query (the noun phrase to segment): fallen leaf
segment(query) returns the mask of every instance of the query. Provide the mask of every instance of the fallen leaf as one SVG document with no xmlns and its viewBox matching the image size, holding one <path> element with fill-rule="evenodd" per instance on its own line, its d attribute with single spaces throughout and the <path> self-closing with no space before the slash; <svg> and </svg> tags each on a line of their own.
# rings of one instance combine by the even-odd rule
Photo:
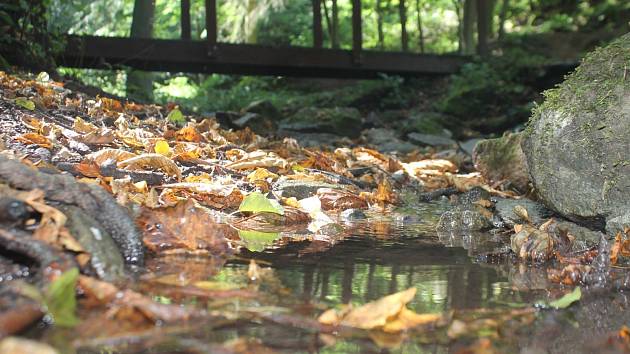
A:
<svg viewBox="0 0 630 354">
<path fill-rule="evenodd" d="M 277 232 L 265 232 L 250 230 L 238 230 L 239 237 L 247 249 L 254 252 L 260 252 L 269 247 L 273 245 L 274 241 L 280 237 L 280 234 Z"/>
<path fill-rule="evenodd" d="M 49 149 L 52 147 L 52 142 L 46 137 L 40 134 L 36 133 L 27 133 L 14 138 L 18 141 L 22 142 L 26 144 L 33 144 L 38 145 L 44 148 Z"/>
<path fill-rule="evenodd" d="M 265 197 L 262 193 L 255 191 L 246 196 L 243 200 L 239 207 L 239 211 L 250 212 L 256 213 L 263 212 L 276 213 L 274 214 L 284 215 L 284 209 L 276 200 L 272 200 Z"/>
<path fill-rule="evenodd" d="M 196 206 L 193 199 L 189 199 L 185 202 L 180 202 L 176 206 L 151 210 L 145 208 L 137 221 L 143 232 L 143 240 L 146 247 L 155 253 L 174 252 L 195 253 L 200 251 L 215 254 L 225 254 L 229 252 L 226 237 L 235 233 L 234 229 L 224 224 L 218 224 L 211 215 Z"/>
<path fill-rule="evenodd" d="M 117 162 L 124 161 L 137 156 L 137 155 L 131 152 L 119 149 L 105 148 L 93 153 L 86 155 L 87 159 L 94 162 L 100 166 L 104 164 L 107 160 L 113 160 Z"/>
<path fill-rule="evenodd" d="M 118 163 L 118 166 L 130 170 L 137 170 L 156 169 L 161 170 L 167 174 L 176 176 L 178 180 L 181 180 L 182 175 L 178 166 L 171 159 L 159 154 L 143 154 L 125 160 Z"/>
<path fill-rule="evenodd" d="M 406 308 L 407 303 L 413 299 L 416 293 L 416 288 L 409 288 L 409 289 L 387 296 L 354 309 L 347 310 L 340 312 L 330 310 L 323 313 L 318 319 L 319 322 L 324 324 L 341 325 L 368 330 L 382 330 L 386 332 L 395 333 L 400 332 L 421 325 L 435 323 L 443 317 L 438 314 L 418 314 Z"/>
<path fill-rule="evenodd" d="M 558 299 L 548 303 L 548 307 L 555 309 L 563 309 L 568 307 L 575 302 L 579 301 L 582 295 L 580 286 L 578 286 L 571 292 Z"/>
<path fill-rule="evenodd" d="M 46 308 L 46 312 L 52 317 L 55 325 L 63 327 L 74 327 L 79 321 L 76 315 L 76 302 L 75 289 L 79 274 L 78 268 L 73 268 L 64 272 L 51 283 L 44 296 L 44 303 Z"/>
<path fill-rule="evenodd" d="M 16 105 L 21 106 L 21 107 L 31 111 L 35 110 L 35 106 L 34 102 L 26 98 L 22 97 L 17 97 L 14 102 L 15 102 Z"/>
<path fill-rule="evenodd" d="M 364 209 L 368 209 L 368 204 L 366 200 L 355 194 L 338 189 L 324 188 L 319 188 L 317 191 L 317 196 L 321 203 L 321 209 L 326 210 Z"/>
</svg>

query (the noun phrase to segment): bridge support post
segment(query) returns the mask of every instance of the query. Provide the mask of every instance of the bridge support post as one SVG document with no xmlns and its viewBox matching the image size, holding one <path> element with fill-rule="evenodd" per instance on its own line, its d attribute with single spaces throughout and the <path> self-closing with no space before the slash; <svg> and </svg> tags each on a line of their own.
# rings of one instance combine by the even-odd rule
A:
<svg viewBox="0 0 630 354">
<path fill-rule="evenodd" d="M 361 0 L 352 0 L 352 34 L 353 38 L 352 45 L 352 49 L 353 63 L 356 65 L 360 65 L 362 61 L 361 55 L 362 47 L 362 30 L 361 7 Z"/>
<path fill-rule="evenodd" d="M 323 48 L 323 34 L 322 25 L 321 4 L 321 0 L 312 0 L 313 20 L 313 44 L 315 48 Z"/>
<path fill-rule="evenodd" d="M 217 15 L 216 0 L 205 0 L 206 18 L 207 45 L 207 52 L 209 57 L 212 57 L 216 55 L 217 45 Z"/>
<path fill-rule="evenodd" d="M 180 4 L 181 28 L 181 39 L 187 40 L 191 40 L 191 28 L 190 5 L 190 0 L 181 0 Z"/>
</svg>

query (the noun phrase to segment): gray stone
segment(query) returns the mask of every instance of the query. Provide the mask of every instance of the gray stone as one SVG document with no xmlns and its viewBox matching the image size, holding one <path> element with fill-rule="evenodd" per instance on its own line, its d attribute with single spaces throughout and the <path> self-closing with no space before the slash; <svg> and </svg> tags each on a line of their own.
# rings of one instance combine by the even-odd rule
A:
<svg viewBox="0 0 630 354">
<path fill-rule="evenodd" d="M 260 100 L 252 102 L 246 107 L 243 110 L 243 112 L 256 113 L 261 115 L 272 120 L 277 120 L 281 118 L 281 114 L 277 108 L 268 100 Z"/>
<path fill-rule="evenodd" d="M 630 58 L 630 32 L 612 43 L 589 54 L 578 68 L 558 88 L 545 93 L 545 102 L 536 109 L 526 130 L 522 146 L 526 156 L 532 182 L 539 196 L 547 206 L 570 219 L 603 230 L 606 220 L 620 216 L 630 208 L 630 158 L 627 154 L 630 150 L 630 80 L 627 75 Z"/>
<path fill-rule="evenodd" d="M 462 150 L 467 153 L 467 154 L 472 156 L 474 148 L 479 141 L 483 140 L 484 139 L 474 138 L 475 139 L 470 139 L 460 143 L 460 146 Z"/>
<path fill-rule="evenodd" d="M 295 139 L 302 147 L 316 147 L 325 146 L 329 147 L 334 146 L 340 146 L 344 143 L 347 138 L 338 135 L 327 133 L 303 133 L 287 131 L 279 131 L 278 134 L 282 137 L 287 137 Z"/>
<path fill-rule="evenodd" d="M 233 121 L 233 124 L 238 128 L 242 129 L 248 127 L 257 134 L 262 135 L 269 135 L 275 133 L 277 127 L 275 122 L 271 119 L 265 116 L 261 115 L 257 113 L 247 113 L 239 118 Z"/>
<path fill-rule="evenodd" d="M 439 231 L 477 231 L 490 229 L 493 225 L 487 218 L 477 211 L 471 210 L 464 210 L 456 209 L 454 210 L 443 213 L 436 228 Z"/>
<path fill-rule="evenodd" d="M 300 110 L 280 124 L 280 129 L 308 133 L 330 133 L 355 138 L 359 136 L 361 131 L 361 117 L 360 113 L 357 109 L 345 107 L 329 108 L 322 108 L 308 107 Z"/>
<path fill-rule="evenodd" d="M 522 134 L 509 134 L 500 138 L 483 140 L 478 142 L 473 151 L 473 161 L 476 168 L 484 177 L 492 183 L 507 180 L 511 182 L 512 186 L 522 193 L 528 192 L 529 188 L 529 179 L 526 158 L 521 148 Z"/>
<path fill-rule="evenodd" d="M 497 198 L 495 204 L 495 213 L 507 227 L 512 227 L 516 224 L 521 224 L 525 222 L 514 212 L 514 207 L 519 205 L 526 209 L 530 220 L 535 225 L 540 225 L 552 216 L 552 212 L 539 203 L 526 199 L 515 200 L 513 199 Z"/>
<path fill-rule="evenodd" d="M 273 185 L 273 190 L 283 197 L 287 198 L 294 197 L 299 200 L 316 195 L 318 188 L 324 188 L 341 189 L 341 186 L 322 182 L 308 181 L 281 179 Z"/>
<path fill-rule="evenodd" d="M 362 210 L 358 209 L 346 209 L 340 213 L 340 219 L 344 221 L 350 221 L 363 220 L 367 218 L 365 214 Z"/>
<path fill-rule="evenodd" d="M 363 134 L 368 144 L 371 145 L 381 152 L 398 152 L 404 154 L 419 149 L 416 145 L 400 140 L 397 136 L 396 132 L 390 129 L 380 128 L 374 128 L 363 131 Z"/>
<path fill-rule="evenodd" d="M 606 233 L 610 236 L 615 236 L 619 232 L 624 232 L 624 228 L 630 228 L 630 212 L 626 212 L 626 213 L 620 216 L 614 217 L 606 220 Z"/>
<path fill-rule="evenodd" d="M 598 231 L 594 231 L 569 221 L 558 221 L 556 224 L 556 228 L 567 232 L 575 238 L 571 247 L 571 250 L 575 252 L 587 250 L 588 249 L 599 244 L 601 237 L 605 235 Z"/>
<path fill-rule="evenodd" d="M 408 139 L 412 142 L 419 145 L 425 145 L 437 147 L 438 146 L 451 146 L 456 144 L 456 142 L 448 137 L 444 136 L 430 134 L 416 133 L 414 132 L 407 135 Z"/>
<path fill-rule="evenodd" d="M 65 205 L 60 208 L 67 218 L 66 226 L 70 233 L 90 256 L 90 263 L 91 267 L 98 277 L 107 281 L 115 281 L 121 278 L 124 274 L 124 263 L 122 254 L 114 241 L 108 232 L 104 230 L 100 223 L 79 208 L 74 206 Z"/>
</svg>

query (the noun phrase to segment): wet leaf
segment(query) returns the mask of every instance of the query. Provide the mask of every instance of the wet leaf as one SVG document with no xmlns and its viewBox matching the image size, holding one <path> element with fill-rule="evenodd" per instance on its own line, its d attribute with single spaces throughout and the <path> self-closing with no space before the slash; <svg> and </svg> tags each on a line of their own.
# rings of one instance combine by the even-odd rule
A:
<svg viewBox="0 0 630 354">
<path fill-rule="evenodd" d="M 239 237 L 243 242 L 246 248 L 251 251 L 256 252 L 260 252 L 272 245 L 274 241 L 280 237 L 280 234 L 277 232 L 265 232 L 250 230 L 238 230 Z"/>
<path fill-rule="evenodd" d="M 47 311 L 53 319 L 55 325 L 63 327 L 74 327 L 79 321 L 76 315 L 76 302 L 75 289 L 79 275 L 79 268 L 72 268 L 61 275 L 51 283 L 44 296 L 44 301 Z"/>
<path fill-rule="evenodd" d="M 35 110 L 35 106 L 34 102 L 26 98 L 22 97 L 19 97 L 15 99 L 15 104 L 21 107 L 31 111 Z"/>
<path fill-rule="evenodd" d="M 317 190 L 317 196 L 321 202 L 321 208 L 324 210 L 331 210 L 360 209 L 367 209 L 368 205 L 367 201 L 355 194 L 337 189 L 325 188 L 321 188 Z"/>
<path fill-rule="evenodd" d="M 239 207 L 239 211 L 250 212 L 256 213 L 263 212 L 276 213 L 274 214 L 284 215 L 284 209 L 276 200 L 272 200 L 265 197 L 262 193 L 255 191 L 246 196 L 241 203 Z"/>
<path fill-rule="evenodd" d="M 406 308 L 407 303 L 413 299 L 416 293 L 416 288 L 409 288 L 409 289 L 387 296 L 354 309 L 348 311 L 336 312 L 326 311 L 317 319 L 324 324 L 342 325 L 369 330 L 377 329 L 394 333 L 409 329 L 417 326 L 438 322 L 442 317 L 438 314 L 418 314 Z"/>
<path fill-rule="evenodd" d="M 137 221 L 143 231 L 143 240 L 146 247 L 150 250 L 157 253 L 171 253 L 176 252 L 191 253 L 204 252 L 214 254 L 224 254 L 229 252 L 226 237 L 236 232 L 227 225 L 217 223 L 212 216 L 202 209 L 196 207 L 194 200 L 190 199 L 185 202 L 180 202 L 175 206 L 153 210 L 145 209 Z"/>
</svg>

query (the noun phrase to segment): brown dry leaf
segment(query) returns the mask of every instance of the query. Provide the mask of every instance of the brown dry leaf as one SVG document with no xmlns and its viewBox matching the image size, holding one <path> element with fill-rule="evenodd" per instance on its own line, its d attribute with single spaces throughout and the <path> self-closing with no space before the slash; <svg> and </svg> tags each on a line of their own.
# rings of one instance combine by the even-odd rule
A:
<svg viewBox="0 0 630 354">
<path fill-rule="evenodd" d="M 322 210 L 332 210 L 361 209 L 367 209 L 368 205 L 367 201 L 355 194 L 346 191 L 328 188 L 321 188 L 317 190 L 317 196 L 321 203 Z"/>
<path fill-rule="evenodd" d="M 75 166 L 75 171 L 76 171 L 87 177 L 97 178 L 101 176 L 100 172 L 100 168 L 96 162 L 88 160 L 86 160 L 81 162 Z"/>
<path fill-rule="evenodd" d="M 151 153 L 153 154 L 144 154 L 127 159 L 118 163 L 119 167 L 129 170 L 138 170 L 157 169 L 162 171 L 169 175 L 175 175 L 179 181 L 182 176 L 179 167 L 171 159 L 159 154 Z"/>
<path fill-rule="evenodd" d="M 91 123 L 87 122 L 81 118 L 80 117 L 76 117 L 72 128 L 75 132 L 83 134 L 86 134 L 98 131 L 98 127 Z"/>
<path fill-rule="evenodd" d="M 38 145 L 44 148 L 49 149 L 52 147 L 52 142 L 46 137 L 40 134 L 36 133 L 26 133 L 15 138 L 15 140 L 31 145 L 32 144 Z"/>
<path fill-rule="evenodd" d="M 375 193 L 373 193 L 375 200 L 379 203 L 383 205 L 387 203 L 390 204 L 398 204 L 398 196 L 394 191 L 391 185 L 387 179 L 383 179 L 378 185 L 377 189 Z"/>
<path fill-rule="evenodd" d="M 176 135 L 176 139 L 180 141 L 183 141 L 199 143 L 203 138 L 201 134 L 192 126 L 187 126 L 177 131 Z"/>
<path fill-rule="evenodd" d="M 267 153 L 267 152 L 261 150 L 257 150 L 247 154 L 242 158 L 234 162 L 227 165 L 226 167 L 238 170 L 251 169 L 263 167 L 278 167 L 284 169 L 288 168 L 288 162 L 284 159 L 278 156 L 272 152 Z"/>
<path fill-rule="evenodd" d="M 256 170 L 252 172 L 247 175 L 247 178 L 249 182 L 253 183 L 257 181 L 266 181 L 268 177 L 274 180 L 280 177 L 276 174 L 271 172 L 264 168 L 257 168 Z"/>
<path fill-rule="evenodd" d="M 238 206 L 242 202 L 243 196 L 242 192 L 233 185 L 224 185 L 200 182 L 183 182 L 181 183 L 166 184 L 162 186 L 174 192 L 178 192 L 177 195 L 184 195 L 189 196 L 199 201 L 205 205 L 218 209 L 223 209 Z"/>
<path fill-rule="evenodd" d="M 428 159 L 426 160 L 416 161 L 408 163 L 403 163 L 403 166 L 409 175 L 413 176 L 417 176 L 426 173 L 422 171 L 431 170 L 441 172 L 445 172 L 456 173 L 458 170 L 457 166 L 448 160 L 438 159 Z"/>
<path fill-rule="evenodd" d="M 86 155 L 87 159 L 92 161 L 96 163 L 96 164 L 100 166 L 104 164 L 108 160 L 113 160 L 119 162 L 138 156 L 131 152 L 119 149 L 105 148 L 93 153 Z"/>
<path fill-rule="evenodd" d="M 413 299 L 416 293 L 416 288 L 409 288 L 409 289 L 387 296 L 354 309 L 339 312 L 331 310 L 325 312 L 317 319 L 321 323 L 326 324 L 341 325 L 368 330 L 381 330 L 392 333 L 396 333 L 421 325 L 435 323 L 441 319 L 441 316 L 437 314 L 418 314 L 406 308 L 406 304 Z"/>
<path fill-rule="evenodd" d="M 485 180 L 478 171 L 473 173 L 465 174 L 457 174 L 453 175 L 449 174 L 446 175 L 449 182 L 452 185 L 460 192 L 465 192 L 475 187 L 482 186 L 485 184 Z"/>
<path fill-rule="evenodd" d="M 97 96 L 97 99 L 100 103 L 102 108 L 118 112 L 123 112 L 123 107 L 119 100 L 111 99 L 110 98 Z"/>
<path fill-rule="evenodd" d="M 513 209 L 514 213 L 521 218 L 521 220 L 525 221 L 531 224 L 532 223 L 530 218 L 529 217 L 528 212 L 524 207 L 520 205 L 516 205 Z"/>
<path fill-rule="evenodd" d="M 104 129 L 92 132 L 91 132 L 76 138 L 77 141 L 90 145 L 107 145 L 112 144 L 116 137 L 113 131 L 109 129 Z"/>
<path fill-rule="evenodd" d="M 237 233 L 234 229 L 224 224 L 218 224 L 213 217 L 202 209 L 197 207 L 193 199 L 189 199 L 185 202 L 181 202 L 174 207 L 151 210 L 145 209 L 137 221 L 144 233 L 143 240 L 147 248 L 155 253 L 176 252 L 195 253 L 204 252 L 214 254 L 224 254 L 229 252 L 226 236 Z"/>
</svg>

